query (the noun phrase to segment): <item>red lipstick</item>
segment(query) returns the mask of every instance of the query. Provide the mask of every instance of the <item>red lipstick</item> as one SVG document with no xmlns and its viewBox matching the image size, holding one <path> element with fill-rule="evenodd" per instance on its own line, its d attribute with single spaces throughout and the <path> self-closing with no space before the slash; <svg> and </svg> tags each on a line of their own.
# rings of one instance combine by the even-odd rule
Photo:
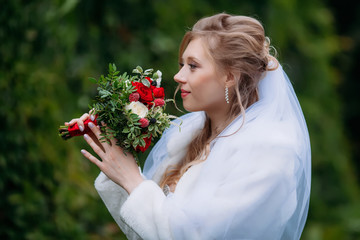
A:
<svg viewBox="0 0 360 240">
<path fill-rule="evenodd" d="M 189 94 L 190 94 L 190 92 L 183 89 L 181 89 L 181 97 L 184 98 Z"/>
</svg>

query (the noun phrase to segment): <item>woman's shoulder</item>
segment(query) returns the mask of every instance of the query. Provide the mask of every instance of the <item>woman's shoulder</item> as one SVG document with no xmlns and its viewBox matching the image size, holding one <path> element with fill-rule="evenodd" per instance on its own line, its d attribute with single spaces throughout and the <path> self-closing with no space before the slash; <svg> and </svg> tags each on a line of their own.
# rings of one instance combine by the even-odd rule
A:
<svg viewBox="0 0 360 240">
<path fill-rule="evenodd" d="M 306 145 L 306 139 L 298 134 L 298 132 L 294 130 L 294 126 L 289 125 L 285 122 L 281 123 L 271 123 L 267 123 L 254 125 L 244 125 L 239 131 L 232 135 L 229 135 L 237 129 L 235 126 L 228 132 L 229 136 L 225 136 L 219 139 L 214 145 L 218 152 L 222 153 L 222 157 L 227 160 L 222 162 L 228 162 L 234 166 L 237 165 L 244 167 L 245 166 L 256 169 L 260 169 L 264 168 L 271 172 L 271 170 L 277 170 L 274 172 L 288 171 L 298 165 L 301 159 L 305 158 L 308 149 Z"/>
</svg>

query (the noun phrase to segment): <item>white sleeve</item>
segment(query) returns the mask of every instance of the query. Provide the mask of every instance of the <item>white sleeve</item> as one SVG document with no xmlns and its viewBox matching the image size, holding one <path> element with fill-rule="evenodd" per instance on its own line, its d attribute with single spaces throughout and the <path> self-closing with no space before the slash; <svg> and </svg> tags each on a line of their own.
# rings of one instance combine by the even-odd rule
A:
<svg viewBox="0 0 360 240">
<path fill-rule="evenodd" d="M 95 187 L 112 216 L 121 229 L 126 235 L 128 239 L 172 239 L 166 218 L 161 214 L 162 210 L 162 204 L 166 197 L 163 192 L 157 184 L 150 180 L 146 180 L 137 187 L 134 190 L 130 195 L 121 187 L 108 178 L 102 171 L 95 181 Z"/>
<path fill-rule="evenodd" d="M 167 198 L 159 186 L 153 180 L 146 180 L 139 185 L 139 186 L 135 188 L 121 208 L 120 213 L 120 217 L 135 231 L 144 239 L 173 239 L 171 233 L 169 225 L 168 216 L 164 211 L 167 207 L 164 207 L 166 199 Z"/>
<path fill-rule="evenodd" d="M 121 187 L 108 178 L 103 172 L 101 172 L 95 181 L 95 187 L 110 213 L 116 222 L 127 237 L 128 239 L 132 240 L 141 239 L 136 232 L 131 229 L 120 217 L 120 211 L 121 207 L 128 197 L 129 196 L 125 189 Z"/>
</svg>

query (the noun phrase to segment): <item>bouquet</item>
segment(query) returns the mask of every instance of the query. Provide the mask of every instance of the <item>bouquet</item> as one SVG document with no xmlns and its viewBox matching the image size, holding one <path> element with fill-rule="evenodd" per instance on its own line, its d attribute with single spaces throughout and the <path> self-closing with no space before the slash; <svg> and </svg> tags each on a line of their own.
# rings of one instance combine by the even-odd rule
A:
<svg viewBox="0 0 360 240">
<path fill-rule="evenodd" d="M 70 127 L 62 126 L 59 129 L 59 136 L 66 140 L 75 136 L 79 136 L 91 131 L 87 124 L 92 121 L 96 126 L 101 122 L 100 127 L 102 132 L 100 142 L 106 142 L 114 138 L 117 140 L 117 145 L 121 146 L 125 151 L 133 154 L 136 159 L 139 152 L 145 152 L 154 140 L 162 135 L 163 131 L 170 126 L 172 119 L 177 117 L 164 113 L 166 103 L 173 100 L 165 99 L 164 88 L 161 87 L 161 80 L 162 74 L 158 69 L 155 73 L 153 69 L 148 69 L 144 71 L 142 67 L 138 66 L 132 71 L 133 75 L 128 75 L 126 72 L 122 74 L 117 70 L 115 64 L 109 64 L 109 72 L 107 76 L 102 75 L 99 79 L 89 78 L 98 85 L 98 92 L 90 108 L 95 118 L 84 121 L 85 129 L 81 132 L 77 124 Z"/>
</svg>

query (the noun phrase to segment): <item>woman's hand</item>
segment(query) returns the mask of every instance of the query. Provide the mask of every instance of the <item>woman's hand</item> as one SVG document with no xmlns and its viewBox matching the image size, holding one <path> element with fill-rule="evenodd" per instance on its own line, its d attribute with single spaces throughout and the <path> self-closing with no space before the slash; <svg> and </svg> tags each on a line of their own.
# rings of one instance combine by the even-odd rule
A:
<svg viewBox="0 0 360 240">
<path fill-rule="evenodd" d="M 101 161 L 99 160 L 87 151 L 85 150 L 81 150 L 82 154 L 92 162 L 99 167 L 101 171 L 116 183 L 124 188 L 129 194 L 144 180 L 140 174 L 138 166 L 132 154 L 128 153 L 125 154 L 122 148 L 117 145 L 115 139 L 110 140 L 110 143 L 100 143 L 100 128 L 96 126 L 90 122 L 88 125 L 92 131 L 95 137 L 95 139 L 86 134 L 85 133 L 84 137 L 87 142 L 98 156 L 103 160 Z M 82 123 L 78 120 L 84 121 L 81 118 L 75 121 Z M 82 117 L 84 117 L 85 113 Z"/>
<path fill-rule="evenodd" d="M 65 122 L 65 126 L 71 126 L 75 124 L 77 124 L 78 125 L 81 132 L 83 132 L 85 128 L 84 122 L 90 118 L 93 122 L 95 118 L 95 116 L 91 114 L 93 110 L 90 110 L 89 113 L 85 113 L 79 118 L 72 119 L 71 121 L 67 122 Z M 93 139 L 98 146 L 104 150 L 102 145 L 98 139 L 93 133 L 94 132 L 88 132 L 89 136 Z"/>
<path fill-rule="evenodd" d="M 77 123 L 81 132 L 83 132 L 85 128 L 84 124 L 84 120 L 85 122 L 89 117 L 93 122 L 95 118 L 95 116 L 93 115 L 91 115 L 91 110 L 89 113 L 85 113 L 79 118 L 72 119 L 70 122 L 65 122 L 65 126 L 71 126 L 75 124 L 76 123 Z"/>
</svg>

